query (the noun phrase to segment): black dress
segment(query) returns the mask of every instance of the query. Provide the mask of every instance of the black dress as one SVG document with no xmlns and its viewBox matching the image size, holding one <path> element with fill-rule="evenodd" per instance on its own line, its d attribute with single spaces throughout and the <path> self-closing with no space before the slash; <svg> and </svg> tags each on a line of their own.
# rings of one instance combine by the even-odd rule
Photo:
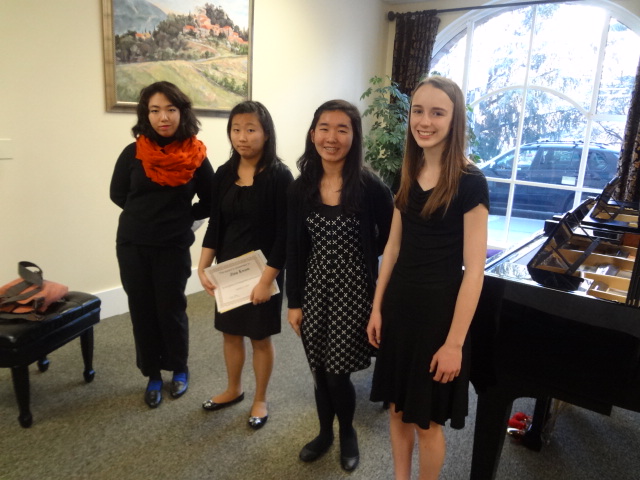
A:
<svg viewBox="0 0 640 480">
<path fill-rule="evenodd" d="M 338 374 L 349 373 L 367 368 L 371 362 L 371 347 L 367 341 L 366 328 L 371 308 L 371 295 L 368 283 L 358 218 L 354 215 L 347 215 L 341 212 L 341 207 L 323 205 L 310 212 L 305 221 L 311 240 L 311 253 L 308 261 L 302 307 L 304 316 L 301 328 L 301 336 L 310 367 L 314 371 L 319 368 L 329 373 Z"/>
<path fill-rule="evenodd" d="M 371 400 L 395 403 L 397 410 L 403 412 L 403 422 L 418 424 L 421 428 L 428 428 L 430 421 L 443 425 L 450 418 L 452 428 L 463 428 L 468 408 L 469 357 L 467 345 L 463 346 L 462 373 L 452 382 L 444 384 L 433 380 L 429 368 L 433 356 L 444 343 L 449 331 L 463 274 L 463 215 L 481 203 L 488 207 L 488 190 L 485 178 L 475 167 L 470 167 L 468 173 L 462 176 L 457 194 L 444 217 L 440 211 L 427 220 L 420 216 L 420 212 L 432 190 L 424 192 L 417 182 L 412 186 L 407 210 L 402 215 L 402 238 L 398 257 L 383 298 L 382 307 L 382 336 L 374 373 Z"/>
<path fill-rule="evenodd" d="M 222 242 L 217 257 L 219 263 L 247 253 L 255 249 L 256 242 L 252 221 L 257 202 L 255 186 L 239 186 L 233 183 L 224 196 L 221 203 L 221 221 L 224 233 Z M 247 304 L 222 313 L 216 311 L 215 320 L 215 327 L 222 332 L 233 335 L 246 336 L 257 341 L 281 332 L 281 315 L 282 293 L 270 297 L 269 301 L 259 305 Z M 276 278 L 281 291 L 282 291 L 282 274 Z"/>
</svg>

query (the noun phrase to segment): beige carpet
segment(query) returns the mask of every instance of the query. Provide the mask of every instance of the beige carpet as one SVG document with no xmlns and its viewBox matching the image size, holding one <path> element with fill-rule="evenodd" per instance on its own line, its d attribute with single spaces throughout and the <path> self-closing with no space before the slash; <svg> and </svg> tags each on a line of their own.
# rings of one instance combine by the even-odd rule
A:
<svg viewBox="0 0 640 480">
<path fill-rule="evenodd" d="M 252 431 L 246 424 L 254 388 L 249 356 L 245 371 L 245 402 L 218 412 L 205 412 L 201 407 L 202 401 L 225 387 L 225 372 L 221 352 L 221 336 L 212 326 L 212 303 L 205 293 L 189 296 L 189 313 L 191 320 L 191 385 L 186 395 L 176 401 L 167 397 L 159 408 L 151 411 L 142 401 L 146 383 L 135 367 L 131 328 L 127 314 L 105 319 L 95 328 L 95 381 L 84 384 L 79 340 L 65 346 L 50 355 L 51 365 L 48 371 L 40 374 L 35 365 L 30 366 L 33 424 L 30 429 L 21 429 L 16 418 L 18 414 L 9 369 L 0 370 L 0 480 L 106 479 L 209 479 L 218 480 L 341 479 L 376 480 L 393 478 L 385 411 L 367 400 L 372 368 L 354 375 L 358 398 L 355 424 L 360 438 L 361 464 L 351 475 L 340 470 L 338 444 L 334 445 L 325 457 L 311 464 L 304 464 L 296 457 L 302 445 L 315 436 L 317 430 L 311 379 L 300 341 L 283 322 L 283 334 L 274 337 L 277 351 L 276 367 L 270 388 L 270 420 L 262 430 Z M 615 409 L 611 418 L 570 406 L 559 416 L 551 442 L 541 453 L 532 452 L 506 438 L 497 479 L 633 480 L 640 477 L 640 414 Z M 448 454 L 441 478 L 449 480 L 467 479 L 469 475 L 474 421 L 473 407 L 464 431 L 447 430 Z M 519 400 L 513 409 L 532 412 L 532 400 Z"/>
</svg>

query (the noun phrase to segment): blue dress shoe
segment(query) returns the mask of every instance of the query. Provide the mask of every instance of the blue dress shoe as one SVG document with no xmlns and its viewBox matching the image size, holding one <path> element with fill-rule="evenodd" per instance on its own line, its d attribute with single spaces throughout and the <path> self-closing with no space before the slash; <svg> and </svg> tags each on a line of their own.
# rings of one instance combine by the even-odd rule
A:
<svg viewBox="0 0 640 480">
<path fill-rule="evenodd" d="M 205 401 L 202 406 L 205 410 L 209 411 L 213 411 L 222 409 L 233 405 L 240 402 L 244 399 L 244 392 L 237 397 L 231 401 L 218 403 L 213 401 L 210 399 Z"/>
<path fill-rule="evenodd" d="M 144 398 L 145 403 L 151 408 L 157 408 L 160 404 L 162 400 L 162 391 L 161 393 L 162 385 L 162 380 L 149 380 L 145 393 Z"/>
<path fill-rule="evenodd" d="M 186 392 L 188 388 L 189 377 L 188 373 L 174 373 L 170 389 L 170 395 L 174 398 L 178 398 L 182 396 Z"/>
<path fill-rule="evenodd" d="M 248 424 L 252 429 L 257 430 L 263 427 L 266 423 L 268 419 L 268 415 L 267 415 L 263 417 L 261 417 L 251 416 L 248 421 Z"/>
</svg>

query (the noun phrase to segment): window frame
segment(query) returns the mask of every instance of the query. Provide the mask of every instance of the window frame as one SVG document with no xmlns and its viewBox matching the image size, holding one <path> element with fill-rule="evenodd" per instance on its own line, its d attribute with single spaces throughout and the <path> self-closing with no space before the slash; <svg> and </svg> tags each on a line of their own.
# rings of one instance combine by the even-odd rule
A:
<svg viewBox="0 0 640 480">
<path fill-rule="evenodd" d="M 625 115 L 601 114 L 597 112 L 599 87 L 606 52 L 606 48 L 600 48 L 598 55 L 595 87 L 592 92 L 590 105 L 588 110 L 563 93 L 548 87 L 530 84 L 527 79 L 524 84 L 505 87 L 489 91 L 469 104 L 472 109 L 485 99 L 507 91 L 521 90 L 524 99 L 531 89 L 549 93 L 566 101 L 583 115 L 586 121 L 584 141 L 586 145 L 594 144 L 590 140 L 594 122 L 605 121 L 625 122 Z M 485 22 L 488 18 L 523 7 L 504 4 L 504 8 L 481 9 L 469 11 L 442 29 L 436 37 L 433 52 L 436 54 L 452 40 L 462 35 L 466 35 L 465 50 L 463 65 L 463 76 L 460 86 L 466 99 L 468 95 L 468 76 L 470 70 L 474 28 L 476 24 Z M 600 191 L 585 185 L 585 174 L 588 167 L 590 148 L 584 148 L 581 156 L 576 186 L 552 185 L 546 183 L 530 182 L 517 179 L 518 168 L 513 168 L 510 178 L 490 178 L 494 182 L 508 183 L 510 194 L 502 230 L 502 238 L 493 246 L 504 247 L 509 246 L 509 233 L 511 224 L 513 195 L 517 185 L 544 186 L 575 191 L 573 206 L 577 206 L 586 195 L 600 193 Z M 600 8 L 606 11 L 608 17 L 600 34 L 600 45 L 606 45 L 606 40 L 612 18 L 621 23 L 640 37 L 640 18 L 623 7 L 608 0 L 596 1 L 579 2 L 581 6 L 590 6 Z M 525 117 L 521 114 L 517 129 L 513 164 L 520 165 L 519 152 L 526 144 L 522 144 L 522 133 Z M 501 1 L 495 0 L 486 3 L 490 5 L 500 5 Z M 534 34 L 532 29 L 529 41 L 531 42 Z M 531 60 L 527 59 L 527 71 Z"/>
</svg>

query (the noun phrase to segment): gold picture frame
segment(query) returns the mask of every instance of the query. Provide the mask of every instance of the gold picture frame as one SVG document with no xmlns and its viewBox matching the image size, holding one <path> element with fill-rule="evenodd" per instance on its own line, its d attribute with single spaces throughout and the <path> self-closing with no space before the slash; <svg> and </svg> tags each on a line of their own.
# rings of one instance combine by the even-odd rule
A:
<svg viewBox="0 0 640 480">
<path fill-rule="evenodd" d="M 205 0 L 158 0 L 158 5 L 146 0 L 102 0 L 106 111 L 111 112 L 130 112 L 135 110 L 140 89 L 156 81 L 165 80 L 177 85 L 191 100 L 195 111 L 204 115 L 225 116 L 237 103 L 251 98 L 251 85 L 253 0 L 216 0 L 215 5 Z"/>
</svg>

